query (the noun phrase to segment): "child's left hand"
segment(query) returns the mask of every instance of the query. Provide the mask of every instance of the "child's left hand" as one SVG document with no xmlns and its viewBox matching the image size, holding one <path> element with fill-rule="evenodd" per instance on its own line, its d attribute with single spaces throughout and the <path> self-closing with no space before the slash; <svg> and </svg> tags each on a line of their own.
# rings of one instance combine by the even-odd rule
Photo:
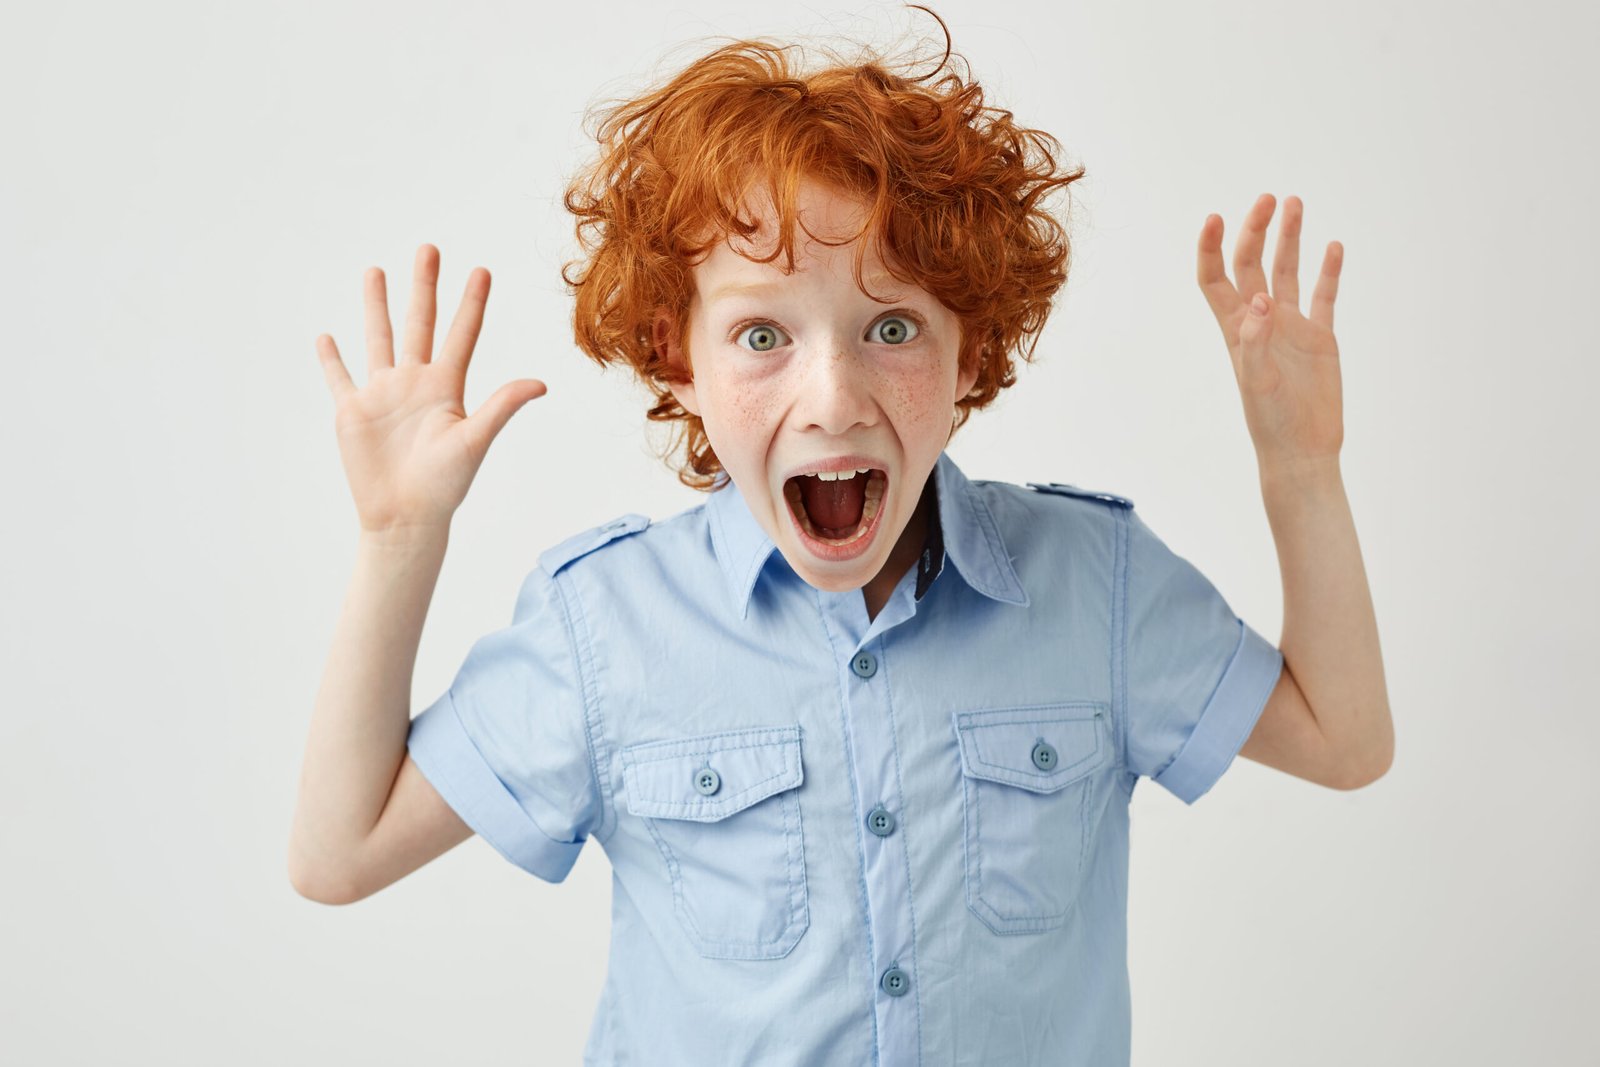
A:
<svg viewBox="0 0 1600 1067">
<path fill-rule="evenodd" d="M 1342 439 L 1342 394 L 1337 343 L 1333 331 L 1333 310 L 1343 250 L 1338 241 L 1329 243 L 1312 297 L 1309 318 L 1298 311 L 1298 260 L 1302 202 L 1295 196 L 1287 197 L 1274 262 L 1271 299 L 1262 266 L 1263 240 L 1276 203 L 1272 194 L 1262 194 L 1246 217 L 1233 260 L 1238 289 L 1227 279 L 1221 255 L 1222 217 L 1208 215 L 1200 235 L 1197 279 L 1226 340 L 1242 397 L 1247 425 L 1263 472 L 1336 466 Z M 1266 315 L 1252 313 L 1252 299 L 1267 302 Z"/>
</svg>

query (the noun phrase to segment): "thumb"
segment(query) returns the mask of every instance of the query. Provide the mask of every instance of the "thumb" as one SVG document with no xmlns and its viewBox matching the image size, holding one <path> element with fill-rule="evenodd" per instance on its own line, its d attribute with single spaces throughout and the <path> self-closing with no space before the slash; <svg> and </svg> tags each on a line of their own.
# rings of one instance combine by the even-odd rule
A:
<svg viewBox="0 0 1600 1067">
<path fill-rule="evenodd" d="M 498 389 L 464 424 L 473 445 L 480 453 L 484 451 L 516 412 L 528 402 L 545 394 L 547 390 L 545 383 L 536 379 L 524 379 L 507 383 Z"/>
</svg>

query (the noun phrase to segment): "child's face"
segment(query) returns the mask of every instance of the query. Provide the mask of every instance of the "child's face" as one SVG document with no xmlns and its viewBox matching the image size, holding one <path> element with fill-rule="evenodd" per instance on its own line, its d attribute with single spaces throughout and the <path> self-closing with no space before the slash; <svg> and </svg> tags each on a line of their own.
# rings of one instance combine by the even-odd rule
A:
<svg viewBox="0 0 1600 1067">
<path fill-rule="evenodd" d="M 812 586 L 834 592 L 860 588 L 879 575 L 904 536 L 895 581 L 921 549 L 921 529 L 907 530 L 929 475 L 950 435 L 956 403 L 976 382 L 976 370 L 959 372 L 960 323 L 957 316 L 926 291 L 892 279 L 869 246 L 863 267 L 866 286 L 894 302 L 878 304 L 858 288 L 851 273 L 855 243 L 828 248 L 796 228 L 796 273 L 783 274 L 780 257 L 767 265 L 751 262 L 733 249 L 766 255 L 776 243 L 776 221 L 769 205 L 753 244 L 735 236 L 717 245 L 694 269 L 695 295 L 689 306 L 687 337 L 694 382 L 672 388 L 682 407 L 701 417 L 709 443 L 756 518 L 797 573 Z M 805 183 L 798 197 L 799 216 L 811 230 L 836 241 L 854 231 L 861 206 L 816 183 Z M 847 471 L 855 476 L 826 482 L 805 473 Z"/>
</svg>

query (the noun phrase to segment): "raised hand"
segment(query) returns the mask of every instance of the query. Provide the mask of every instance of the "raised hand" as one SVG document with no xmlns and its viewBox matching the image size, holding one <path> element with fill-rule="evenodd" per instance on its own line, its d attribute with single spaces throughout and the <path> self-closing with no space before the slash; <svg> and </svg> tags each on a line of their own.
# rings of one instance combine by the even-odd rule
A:
<svg viewBox="0 0 1600 1067">
<path fill-rule="evenodd" d="M 1209 214 L 1200 233 L 1197 281 L 1225 337 L 1242 397 L 1247 424 L 1263 471 L 1336 465 L 1343 437 L 1341 380 L 1338 348 L 1333 331 L 1333 311 L 1343 254 L 1342 244 L 1329 242 L 1311 299 L 1309 317 L 1299 311 L 1298 262 L 1303 203 L 1296 197 L 1287 197 L 1275 254 L 1270 298 L 1262 263 L 1265 234 L 1276 205 L 1272 194 L 1262 194 L 1247 215 L 1232 258 L 1237 287 L 1226 277 L 1221 252 L 1223 228 L 1221 216 Z"/>
<path fill-rule="evenodd" d="M 546 393 L 546 384 L 536 379 L 513 380 L 500 387 L 470 418 L 463 405 L 465 373 L 480 331 L 490 283 L 489 271 L 478 267 L 468 277 L 464 294 L 438 360 L 431 359 L 439 251 L 427 243 L 417 250 L 401 360 L 395 363 L 384 273 L 375 266 L 364 274 L 368 383 L 358 388 L 353 382 L 330 335 L 320 334 L 315 344 L 328 386 L 336 403 L 335 433 L 363 531 L 392 533 L 410 527 L 445 527 L 466 493 L 492 441 L 521 405 Z"/>
</svg>

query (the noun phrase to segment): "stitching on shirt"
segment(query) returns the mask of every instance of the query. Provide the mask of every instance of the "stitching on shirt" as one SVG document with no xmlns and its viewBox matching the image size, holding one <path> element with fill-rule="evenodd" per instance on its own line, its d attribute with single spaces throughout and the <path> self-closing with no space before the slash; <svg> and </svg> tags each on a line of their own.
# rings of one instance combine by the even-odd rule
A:
<svg viewBox="0 0 1600 1067">
<path fill-rule="evenodd" d="M 689 913 L 687 895 L 682 884 L 681 866 L 653 820 L 646 819 L 651 833 L 668 863 L 673 885 L 675 908 L 682 924 L 699 952 L 708 958 L 761 959 L 781 958 L 791 952 L 810 924 L 802 868 L 797 879 L 795 856 L 798 849 L 797 832 L 790 829 L 790 814 L 798 815 L 798 805 L 791 795 L 784 795 L 780 807 L 784 819 L 785 861 L 789 889 L 786 894 L 787 918 L 783 932 L 771 940 L 725 940 L 706 937 Z M 759 907 L 766 907 L 767 901 L 758 901 Z"/>
<path fill-rule="evenodd" d="M 1075 894 L 1065 901 L 1060 911 L 1041 915 L 1004 915 L 984 896 L 982 891 L 981 798 L 986 788 L 995 788 L 983 781 L 964 777 L 964 798 L 970 818 L 968 828 L 975 860 L 968 873 L 976 875 L 976 887 L 969 876 L 967 887 L 968 907 L 996 934 L 1011 935 L 1047 932 L 1060 927 L 1077 900 Z M 1077 885 L 1082 886 L 1082 859 L 1086 843 L 1086 823 L 1080 829 L 1079 859 Z M 1019 877 L 1028 874 L 1025 866 L 1019 859 L 1014 874 Z M 1086 798 L 1079 797 L 1079 809 L 1087 807 Z M 1087 792 L 1088 779 L 1084 779 L 1080 792 Z M 1066 794 L 1051 794 L 1052 798 Z M 1042 795 L 1038 802 L 1045 803 Z"/>
<path fill-rule="evenodd" d="M 1207 763 L 1214 763 L 1216 754 L 1212 745 L 1208 744 L 1205 737 L 1197 742 L 1196 737 L 1223 683 L 1244 651 L 1246 635 L 1244 620 L 1235 618 L 1239 636 L 1215 683 L 1211 686 L 1200 705 L 1201 710 L 1188 736 L 1178 750 L 1153 777 L 1158 777 L 1187 753 L 1192 745 L 1200 755 L 1202 766 Z M 1212 777 L 1212 769 L 1203 769 L 1201 775 L 1203 788 L 1196 798 L 1211 788 L 1220 777 L 1221 769 Z M 1186 794 L 1192 791 L 1193 785 L 1183 789 Z M 1185 764 L 1194 762 L 1196 757 L 1191 756 Z"/>
<path fill-rule="evenodd" d="M 753 595 L 753 588 L 759 569 L 769 556 L 757 553 L 752 558 L 741 577 L 739 590 L 741 614 L 742 617 L 748 614 L 749 603 Z"/>
<path fill-rule="evenodd" d="M 1118 765 L 1124 772 L 1124 780 L 1137 776 L 1130 768 L 1127 753 L 1127 659 L 1126 650 L 1128 625 L 1127 598 L 1131 520 L 1126 509 L 1118 508 L 1114 510 L 1113 544 L 1114 553 L 1111 614 L 1112 618 L 1112 693 L 1113 745 Z"/>
<path fill-rule="evenodd" d="M 680 755 L 709 754 L 715 752 L 783 743 L 798 743 L 799 726 L 761 727 L 729 730 L 687 738 L 645 742 L 630 745 L 623 749 L 624 758 L 634 763 L 652 762 Z M 741 745 L 715 745 L 709 743 L 725 737 L 750 737 L 749 742 Z M 661 755 L 641 759 L 637 753 L 656 748 L 668 750 Z"/>
<path fill-rule="evenodd" d="M 963 773 L 962 777 L 964 822 L 965 894 L 968 907 L 993 933 L 1000 935 L 1015 935 L 1047 932 L 1060 927 L 1076 902 L 1076 893 L 1066 899 L 1060 911 L 1043 915 L 1004 915 L 984 895 L 981 803 L 985 790 L 996 788 L 988 779 Z M 1076 888 L 1081 887 L 1088 836 L 1088 793 L 1091 780 L 1086 772 L 1073 782 L 1067 783 L 1059 790 L 1037 795 L 1037 803 L 1065 803 L 1066 788 L 1078 785 L 1079 833 Z M 1025 862 L 1019 857 L 1012 875 L 1025 886 L 1030 880 Z M 963 731 L 962 720 L 973 714 L 957 712 L 951 716 L 958 733 L 958 745 Z M 1097 751 L 1104 751 L 1098 746 L 1099 731 L 1096 727 Z"/>
<path fill-rule="evenodd" d="M 909 917 L 911 932 L 912 954 L 915 960 L 912 978 L 917 1014 L 917 1062 L 921 1064 L 923 1046 L 920 986 L 920 958 L 917 947 L 915 909 L 909 858 L 909 841 L 905 838 L 901 850 L 906 872 Z M 903 804 L 905 797 L 901 776 L 900 745 L 894 719 L 893 698 L 893 688 L 887 684 L 887 674 L 889 666 L 888 641 L 880 644 L 879 671 L 885 673 L 884 690 L 890 736 L 894 751 L 896 780 L 896 789 Z M 906 830 L 903 820 L 898 828 L 903 835 Z"/>
<path fill-rule="evenodd" d="M 735 606 L 743 617 L 747 615 L 756 574 L 770 555 L 769 551 L 755 554 L 736 579 L 740 583 L 735 591 Z M 739 562 L 731 559 L 732 547 L 720 510 L 708 509 L 713 527 L 713 548 L 720 559 L 724 560 L 730 574 L 738 574 L 731 569 L 731 565 Z M 716 492 L 729 491 L 724 487 Z"/>
<path fill-rule="evenodd" d="M 981 709 L 955 713 L 964 720 L 969 718 L 993 715 L 1005 712 L 1032 713 L 1084 707 L 1102 708 L 1106 705 L 1103 701 L 1087 700 L 1075 700 L 1058 702 L 1008 706 L 989 709 Z M 1020 717 L 1016 721 L 1037 721 L 1031 718 Z"/>
<path fill-rule="evenodd" d="M 790 929 L 793 929 L 795 944 L 809 927 L 808 898 L 804 860 L 803 812 L 798 801 L 798 794 L 785 794 L 784 814 L 785 818 L 785 836 L 788 847 L 787 854 L 789 881 Z M 794 831 L 789 830 L 789 817 L 792 813 L 794 820 Z"/>
<path fill-rule="evenodd" d="M 860 818 L 853 819 L 858 852 L 857 879 L 867 947 L 868 967 L 876 988 L 876 953 L 870 918 L 870 907 L 865 877 L 866 858 L 864 836 L 865 831 Z M 853 745 L 850 736 L 847 714 L 847 692 L 842 674 L 837 668 L 834 672 L 836 681 L 841 732 L 846 768 L 854 767 Z M 840 650 L 821 602 L 821 591 L 812 586 L 812 596 L 823 631 L 823 636 L 838 663 Z M 875 996 L 866 998 L 867 1016 L 872 1028 L 873 1063 L 877 1063 L 879 1035 Z M 845 775 L 851 790 L 852 812 L 859 814 L 863 808 L 853 771 Z"/>
<path fill-rule="evenodd" d="M 534 816 L 500 780 L 475 737 L 467 729 L 454 695 L 455 687 L 453 683 L 446 691 L 447 709 L 455 720 L 455 727 L 466 740 L 481 763 L 487 767 L 499 786 L 499 794 L 480 788 L 474 790 L 471 799 L 463 801 L 468 805 L 466 815 L 472 823 L 484 819 L 498 822 L 493 814 L 496 807 L 491 798 L 503 794 L 510 799 L 527 821 L 542 838 L 564 849 L 571 846 L 571 842 L 562 841 L 545 831 Z M 515 843 L 518 847 L 525 841 L 533 845 L 534 852 L 533 861 L 539 869 L 535 870 L 523 862 L 523 850 L 509 842 L 503 842 L 497 830 L 494 838 L 481 834 L 498 851 L 513 863 L 542 877 L 553 880 L 549 872 L 549 867 L 566 861 L 552 858 L 541 842 L 525 838 Z"/>
<path fill-rule="evenodd" d="M 631 778 L 629 784 L 630 796 L 636 796 L 641 803 L 655 808 L 678 810 L 696 809 L 710 811 L 737 805 L 724 813 L 724 816 L 733 814 L 762 797 L 755 798 L 743 804 L 739 803 L 741 799 L 777 779 L 794 779 L 786 789 L 800 784 L 800 777 L 793 773 L 799 766 L 791 766 L 790 756 L 799 750 L 799 740 L 796 738 L 788 741 L 763 743 L 755 742 L 743 745 L 722 747 L 716 751 L 734 751 L 751 748 L 782 749 L 783 762 L 775 772 L 753 783 L 736 793 L 721 797 L 709 797 L 680 801 L 654 799 L 638 794 Z M 625 768 L 629 770 L 647 763 L 655 763 L 670 760 L 683 760 L 685 756 L 696 757 L 712 753 L 695 750 L 682 753 L 671 753 L 641 761 L 625 752 L 623 758 Z M 698 766 L 698 760 L 684 760 L 691 772 Z"/>
<path fill-rule="evenodd" d="M 703 957 L 734 959 L 773 959 L 789 954 L 810 925 L 804 870 L 803 833 L 798 801 L 792 792 L 780 799 L 779 810 L 783 819 L 784 859 L 787 884 L 784 902 L 785 927 L 773 940 L 708 938 L 695 921 L 684 884 L 683 868 L 656 820 L 673 818 L 668 812 L 695 809 L 706 813 L 725 808 L 716 818 L 698 821 L 719 822 L 779 793 L 780 789 L 749 797 L 776 779 L 790 780 L 784 789 L 792 789 L 802 782 L 800 726 L 725 730 L 690 738 L 648 742 L 627 746 L 619 751 L 625 772 L 630 775 L 629 790 L 650 813 L 639 813 L 666 862 L 674 898 L 674 908 L 681 926 Z M 698 798 L 685 802 L 652 800 L 638 792 L 630 772 L 645 764 L 679 760 L 691 765 L 715 753 L 762 747 L 778 753 L 783 761 L 777 771 L 733 794 L 716 798 Z M 710 837 L 706 859 L 714 868 L 721 842 Z M 754 901 L 760 915 L 772 907 L 772 901 Z M 726 744 L 728 738 L 746 739 L 744 744 Z"/>
<path fill-rule="evenodd" d="M 964 494 L 974 521 L 984 529 L 986 546 L 989 552 L 993 583 L 997 586 L 1006 584 L 1003 580 L 1004 572 L 1001 557 L 995 546 L 1000 537 L 996 525 L 985 503 L 978 497 L 970 482 Z"/>
<path fill-rule="evenodd" d="M 1094 749 L 1074 762 L 1049 773 L 1034 773 L 985 758 L 979 747 L 979 737 L 983 728 L 976 726 L 962 727 L 963 738 L 971 737 L 972 763 L 988 768 L 995 779 L 1025 787 L 1036 786 L 1045 791 L 1054 792 L 1098 768 L 1100 764 L 1098 759 L 1106 750 L 1102 748 L 1100 730 L 1091 726 L 1094 739 Z M 1094 717 L 1084 719 L 1037 720 L 1041 722 L 1095 722 Z M 996 725 L 1018 725 L 1001 723 Z"/>
<path fill-rule="evenodd" d="M 648 817 L 643 819 L 667 864 L 674 897 L 674 908 L 681 924 L 698 951 L 707 958 L 746 959 L 771 959 L 784 957 L 793 949 L 809 926 L 808 904 L 805 891 L 802 843 L 798 838 L 801 829 L 790 830 L 790 815 L 799 816 L 798 804 L 792 792 L 781 797 L 780 809 L 784 821 L 785 859 L 788 888 L 786 895 L 787 919 L 782 933 L 772 940 L 711 939 L 702 932 L 690 913 L 688 897 L 683 885 L 682 870 L 672 849 L 665 839 L 656 820 Z M 758 908 L 764 909 L 768 902 L 757 901 Z"/>
<path fill-rule="evenodd" d="M 1074 892 L 1067 902 L 1069 907 L 1077 899 L 1077 893 L 1081 888 L 1084 875 L 1087 850 L 1090 834 L 1090 828 L 1091 790 L 1092 781 L 1086 780 L 1083 786 L 1083 795 L 1079 806 L 1081 817 L 1079 855 L 1074 871 L 1077 881 L 1074 887 Z"/>
<path fill-rule="evenodd" d="M 977 833 L 978 812 L 971 794 L 977 784 L 967 776 L 962 775 L 965 828 L 963 843 L 966 862 L 966 874 L 965 883 L 967 904 L 982 920 L 983 916 L 978 905 L 978 898 L 981 894 L 982 875 L 981 868 L 981 855 L 978 848 Z"/>
<path fill-rule="evenodd" d="M 1037 773 L 1026 768 L 999 763 L 984 757 L 979 742 L 982 730 L 992 726 L 1027 725 L 1074 722 L 1095 722 L 1096 716 L 1070 716 L 1059 713 L 1074 708 L 1105 709 L 1105 703 L 1098 701 L 1077 701 L 1064 703 L 955 713 L 954 720 L 963 753 L 969 756 L 968 774 L 1040 791 L 1054 792 L 1100 767 L 1103 762 L 1100 758 L 1105 751 L 1101 744 L 1101 734 L 1098 727 L 1093 729 L 1094 749 L 1070 764 L 1048 773 Z M 989 769 L 980 774 L 976 766 Z M 1053 715 L 1038 714 L 1045 711 L 1058 713 Z"/>
<path fill-rule="evenodd" d="M 709 507 L 711 502 L 709 498 L 703 504 L 708 520 L 708 525 L 713 547 L 713 553 L 719 562 L 727 561 L 731 551 L 719 508 Z M 735 608 L 741 606 L 735 602 Z"/>
<path fill-rule="evenodd" d="M 600 824 L 595 830 L 595 839 L 604 847 L 616 825 L 614 802 L 611 792 L 609 774 L 602 774 L 599 750 L 604 748 L 603 721 L 598 709 L 599 695 L 594 679 L 594 666 L 581 604 L 575 589 L 569 587 L 571 576 L 569 571 L 566 575 L 557 574 L 548 578 L 556 588 L 561 606 L 563 626 L 568 636 L 583 693 L 585 736 L 592 776 L 601 800 Z M 579 635 L 580 626 L 583 631 L 582 640 Z M 575 608 L 578 622 L 573 619 Z"/>
<path fill-rule="evenodd" d="M 1069 900 L 1060 912 L 1037 916 L 1023 915 L 1011 916 L 1003 915 L 982 893 L 981 798 L 985 787 L 982 780 L 974 781 L 964 777 L 964 801 L 970 801 L 972 851 L 974 860 L 972 870 L 976 877 L 976 888 L 970 879 L 967 886 L 968 906 L 995 934 L 1010 935 L 1046 932 L 1061 926 L 1073 902 Z"/>
</svg>

